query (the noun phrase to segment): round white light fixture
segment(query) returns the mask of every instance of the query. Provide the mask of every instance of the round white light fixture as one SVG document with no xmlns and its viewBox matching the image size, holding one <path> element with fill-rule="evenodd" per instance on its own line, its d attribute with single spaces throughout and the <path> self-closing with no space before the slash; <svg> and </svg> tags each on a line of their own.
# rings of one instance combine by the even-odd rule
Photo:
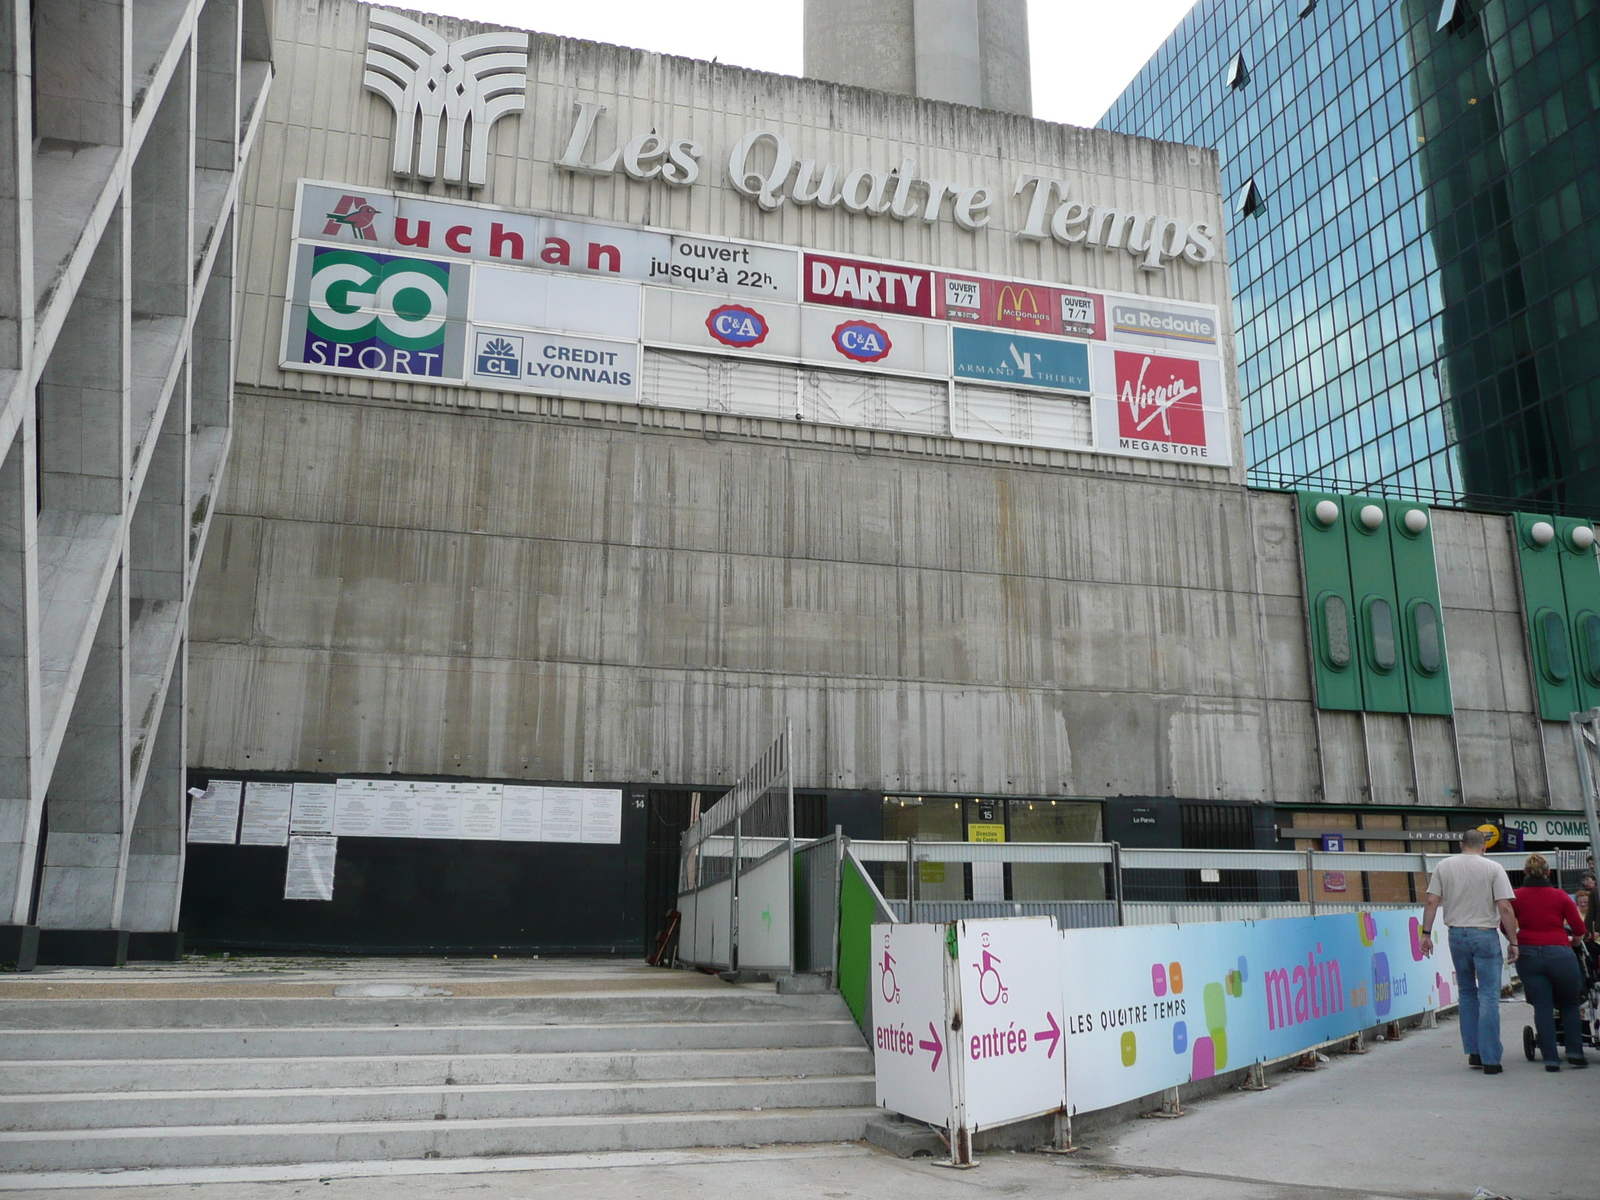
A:
<svg viewBox="0 0 1600 1200">
<path fill-rule="evenodd" d="M 1333 500 L 1323 500 L 1315 506 L 1314 513 L 1316 520 L 1324 526 L 1331 526 L 1337 519 L 1339 515 L 1339 507 Z"/>
<path fill-rule="evenodd" d="M 1571 542 L 1578 551 L 1587 551 L 1594 545 L 1596 538 L 1594 530 L 1588 526 L 1576 526 L 1571 533 Z"/>
<path fill-rule="evenodd" d="M 1426 529 L 1429 523 L 1427 513 L 1421 509 L 1411 509 L 1404 514 L 1403 523 L 1406 530 L 1414 535 L 1418 535 Z"/>
<path fill-rule="evenodd" d="M 1533 524 L 1529 531 L 1531 539 L 1536 546 L 1543 547 L 1549 545 L 1555 536 L 1555 530 L 1549 522 L 1539 521 Z"/>
<path fill-rule="evenodd" d="M 1359 518 L 1362 525 L 1369 530 L 1375 530 L 1382 525 L 1384 518 L 1383 510 L 1377 505 L 1370 504 L 1363 507 L 1359 513 Z"/>
</svg>

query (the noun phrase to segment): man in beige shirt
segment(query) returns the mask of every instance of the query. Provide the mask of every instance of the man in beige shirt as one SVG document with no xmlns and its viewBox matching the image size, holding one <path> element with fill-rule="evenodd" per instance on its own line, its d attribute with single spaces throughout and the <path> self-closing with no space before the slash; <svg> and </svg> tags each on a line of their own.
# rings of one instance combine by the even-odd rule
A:
<svg viewBox="0 0 1600 1200">
<path fill-rule="evenodd" d="M 1442 908 L 1459 991 L 1459 1020 L 1462 1042 L 1470 1067 L 1481 1067 L 1487 1076 L 1503 1072 L 1499 1006 L 1503 966 L 1499 930 L 1503 928 L 1509 941 L 1508 960 L 1514 963 L 1518 956 L 1517 921 L 1512 906 L 1513 890 L 1504 867 L 1485 856 L 1486 836 L 1475 828 L 1461 834 L 1461 853 L 1441 860 L 1429 880 L 1421 931 L 1421 943 L 1425 956 L 1433 953 L 1432 930 L 1436 913 Z"/>
</svg>

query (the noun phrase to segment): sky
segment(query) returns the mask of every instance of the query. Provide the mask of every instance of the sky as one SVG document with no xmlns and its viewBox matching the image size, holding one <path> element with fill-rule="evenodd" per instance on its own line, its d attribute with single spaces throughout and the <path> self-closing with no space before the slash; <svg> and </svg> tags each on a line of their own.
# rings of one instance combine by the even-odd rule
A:
<svg viewBox="0 0 1600 1200">
<path fill-rule="evenodd" d="M 401 0 L 405 7 L 553 33 L 794 75 L 802 74 L 802 0 L 768 0 L 758 5 L 715 0 Z M 1035 117 L 1075 125 L 1093 125 L 1192 5 L 1193 0 L 1029 0 Z"/>
</svg>

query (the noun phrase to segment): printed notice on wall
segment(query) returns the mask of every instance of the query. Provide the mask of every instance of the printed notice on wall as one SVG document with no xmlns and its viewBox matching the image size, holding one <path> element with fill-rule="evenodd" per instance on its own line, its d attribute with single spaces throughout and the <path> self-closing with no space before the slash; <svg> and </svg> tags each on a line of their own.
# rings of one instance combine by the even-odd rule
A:
<svg viewBox="0 0 1600 1200">
<path fill-rule="evenodd" d="M 321 783 L 294 783 L 293 787 L 289 834 L 330 834 L 334 833 L 335 804 L 337 789 L 335 784 Z"/>
<path fill-rule="evenodd" d="M 378 780 L 339 779 L 337 783 L 335 814 L 335 833 L 341 836 L 378 836 L 378 806 L 380 795 L 377 789 Z"/>
<path fill-rule="evenodd" d="M 591 790 L 584 792 L 581 841 L 585 843 L 608 844 L 620 844 L 621 834 L 622 794 L 620 790 Z"/>
<path fill-rule="evenodd" d="M 500 840 L 502 836 L 502 786 L 495 784 L 449 784 L 450 792 L 459 797 L 460 813 L 460 829 L 458 837 L 470 840 Z"/>
<path fill-rule="evenodd" d="M 461 798 L 450 791 L 450 785 L 444 783 L 420 782 L 411 785 L 417 809 L 416 836 L 431 839 L 458 839 L 461 835 Z"/>
<path fill-rule="evenodd" d="M 189 789 L 192 799 L 187 836 L 188 843 L 236 844 L 241 802 L 242 782 L 230 780 L 212 780 L 205 789 Z"/>
<path fill-rule="evenodd" d="M 307 836 L 293 835 L 288 840 L 288 853 L 284 895 L 284 900 L 332 901 L 338 838 L 330 836 Z"/>
<path fill-rule="evenodd" d="M 543 827 L 541 840 L 547 842 L 565 842 L 576 843 L 583 841 L 583 823 L 584 801 L 590 790 L 577 788 L 545 787 L 544 794 Z"/>
<path fill-rule="evenodd" d="M 293 793 L 293 785 L 286 783 L 252 782 L 244 786 L 243 815 L 239 844 L 245 845 L 285 846 L 289 833 Z"/>
<path fill-rule="evenodd" d="M 502 787 L 502 807 L 500 840 L 529 841 L 543 841 L 544 787 L 507 784 Z"/>
</svg>

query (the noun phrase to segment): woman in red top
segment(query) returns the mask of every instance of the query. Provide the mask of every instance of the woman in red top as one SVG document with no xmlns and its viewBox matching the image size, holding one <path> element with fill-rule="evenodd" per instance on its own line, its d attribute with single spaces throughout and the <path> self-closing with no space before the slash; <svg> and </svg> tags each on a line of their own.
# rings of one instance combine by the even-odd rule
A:
<svg viewBox="0 0 1600 1200">
<path fill-rule="evenodd" d="M 1536 853 L 1529 855 L 1524 866 L 1524 885 L 1514 891 L 1513 906 L 1517 917 L 1520 954 L 1516 964 L 1528 1000 L 1534 1008 L 1537 1037 L 1547 1073 L 1561 1070 L 1553 1010 L 1559 1005 L 1568 1064 L 1578 1068 L 1589 1065 L 1583 1051 L 1580 1011 L 1581 973 L 1571 944 L 1585 935 L 1587 929 L 1571 897 L 1550 882 L 1547 859 Z"/>
</svg>

